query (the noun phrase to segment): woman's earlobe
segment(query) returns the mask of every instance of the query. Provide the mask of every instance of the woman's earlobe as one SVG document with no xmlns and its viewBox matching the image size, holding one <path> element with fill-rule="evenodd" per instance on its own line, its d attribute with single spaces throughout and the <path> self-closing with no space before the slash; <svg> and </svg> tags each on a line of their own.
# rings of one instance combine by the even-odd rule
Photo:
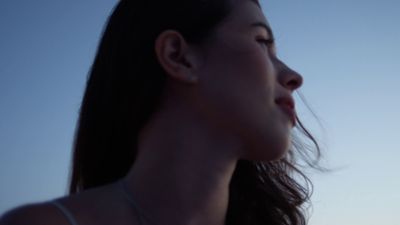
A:
<svg viewBox="0 0 400 225">
<path fill-rule="evenodd" d="M 187 43 L 180 33 L 176 31 L 172 30 L 166 30 L 160 34 L 157 38 L 155 42 L 155 50 L 157 59 L 161 66 L 169 77 L 182 82 L 195 83 L 199 79 L 193 74 L 194 64 L 195 63 L 189 52 L 189 47 Z"/>
</svg>

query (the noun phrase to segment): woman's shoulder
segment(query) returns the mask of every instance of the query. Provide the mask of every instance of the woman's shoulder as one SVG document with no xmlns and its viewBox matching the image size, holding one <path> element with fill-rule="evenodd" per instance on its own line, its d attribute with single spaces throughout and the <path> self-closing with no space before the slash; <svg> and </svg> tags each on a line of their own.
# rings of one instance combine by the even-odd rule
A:
<svg viewBox="0 0 400 225">
<path fill-rule="evenodd" d="M 1 216 L 0 221 L 0 225 L 45 225 L 49 224 L 54 225 L 94 224 L 98 225 L 113 224 L 120 225 L 131 224 L 137 224 L 137 218 L 132 209 L 123 204 L 123 197 L 119 192 L 115 191 L 115 185 L 106 185 L 101 187 L 95 188 L 76 194 L 70 195 L 45 202 L 25 205 L 14 209 Z"/>
<path fill-rule="evenodd" d="M 0 217 L 0 225 L 34 225 L 38 224 L 45 225 L 49 224 L 66 225 L 75 225 L 78 217 L 81 217 L 81 214 L 87 214 L 88 202 L 89 197 L 93 191 L 87 191 L 82 193 L 61 197 L 43 202 L 32 203 L 23 205 L 10 210 Z M 95 202 L 93 196 L 90 202 Z"/>
<path fill-rule="evenodd" d="M 48 225 L 53 224 L 64 225 L 69 225 L 67 221 L 64 219 L 62 214 L 49 202 L 43 202 L 39 203 L 35 203 L 23 205 L 13 209 L 7 212 L 1 216 L 0 221 L 0 225 Z"/>
</svg>

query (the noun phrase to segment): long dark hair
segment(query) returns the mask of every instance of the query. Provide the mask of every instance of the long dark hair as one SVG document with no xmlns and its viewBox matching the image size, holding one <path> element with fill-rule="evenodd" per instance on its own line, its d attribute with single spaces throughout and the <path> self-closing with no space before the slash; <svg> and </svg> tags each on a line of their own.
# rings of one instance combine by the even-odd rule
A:
<svg viewBox="0 0 400 225">
<path fill-rule="evenodd" d="M 212 33 L 214 28 L 228 15 L 232 7 L 229 0 L 192 0 L 146 1 L 120 0 L 110 17 L 99 46 L 98 51 L 89 76 L 82 104 L 75 138 L 70 189 L 70 194 L 116 181 L 126 175 L 135 160 L 138 143 L 136 138 L 159 104 L 167 76 L 155 57 L 154 42 L 159 34 L 166 29 L 173 29 L 179 31 L 188 43 L 200 45 Z M 233 175 L 230 187 L 230 196 L 226 224 L 231 225 L 241 224 L 252 225 L 278 225 L 288 224 L 295 225 L 306 224 L 306 217 L 302 205 L 310 199 L 310 182 L 297 167 L 297 155 L 303 155 L 306 160 L 310 155 L 305 153 L 306 149 L 301 146 L 301 142 L 294 140 L 294 149 L 290 150 L 285 158 L 274 162 L 255 162 L 240 160 Z M 319 158 L 319 146 L 298 120 L 298 128 L 315 146 L 313 154 Z M 306 182 L 301 185 L 295 178 L 302 178 Z"/>
</svg>

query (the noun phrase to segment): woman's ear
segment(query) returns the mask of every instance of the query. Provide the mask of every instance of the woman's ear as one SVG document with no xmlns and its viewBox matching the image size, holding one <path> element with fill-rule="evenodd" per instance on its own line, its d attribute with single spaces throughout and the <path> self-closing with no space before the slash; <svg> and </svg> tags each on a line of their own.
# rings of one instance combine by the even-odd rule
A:
<svg viewBox="0 0 400 225">
<path fill-rule="evenodd" d="M 172 30 L 166 30 L 161 33 L 157 38 L 155 42 L 155 48 L 156 56 L 159 62 L 166 72 L 169 77 L 179 81 L 193 84 L 198 82 L 198 78 L 195 72 L 196 66 L 198 64 L 197 59 L 194 55 L 194 53 L 183 37 L 179 32 Z"/>
</svg>

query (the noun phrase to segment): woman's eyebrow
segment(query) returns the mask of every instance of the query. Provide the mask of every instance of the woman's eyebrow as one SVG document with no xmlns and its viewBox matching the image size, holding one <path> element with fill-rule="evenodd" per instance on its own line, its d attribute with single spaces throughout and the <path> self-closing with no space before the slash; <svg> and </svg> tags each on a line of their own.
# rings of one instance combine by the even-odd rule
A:
<svg viewBox="0 0 400 225">
<path fill-rule="evenodd" d="M 274 39 L 274 35 L 271 28 L 265 23 L 263 22 L 255 22 L 250 25 L 253 27 L 264 27 L 262 28 L 266 29 L 267 32 L 271 39 Z"/>
<path fill-rule="evenodd" d="M 258 0 L 252 0 L 253 3 L 257 4 L 257 5 L 261 10 L 261 6 Z"/>
</svg>

